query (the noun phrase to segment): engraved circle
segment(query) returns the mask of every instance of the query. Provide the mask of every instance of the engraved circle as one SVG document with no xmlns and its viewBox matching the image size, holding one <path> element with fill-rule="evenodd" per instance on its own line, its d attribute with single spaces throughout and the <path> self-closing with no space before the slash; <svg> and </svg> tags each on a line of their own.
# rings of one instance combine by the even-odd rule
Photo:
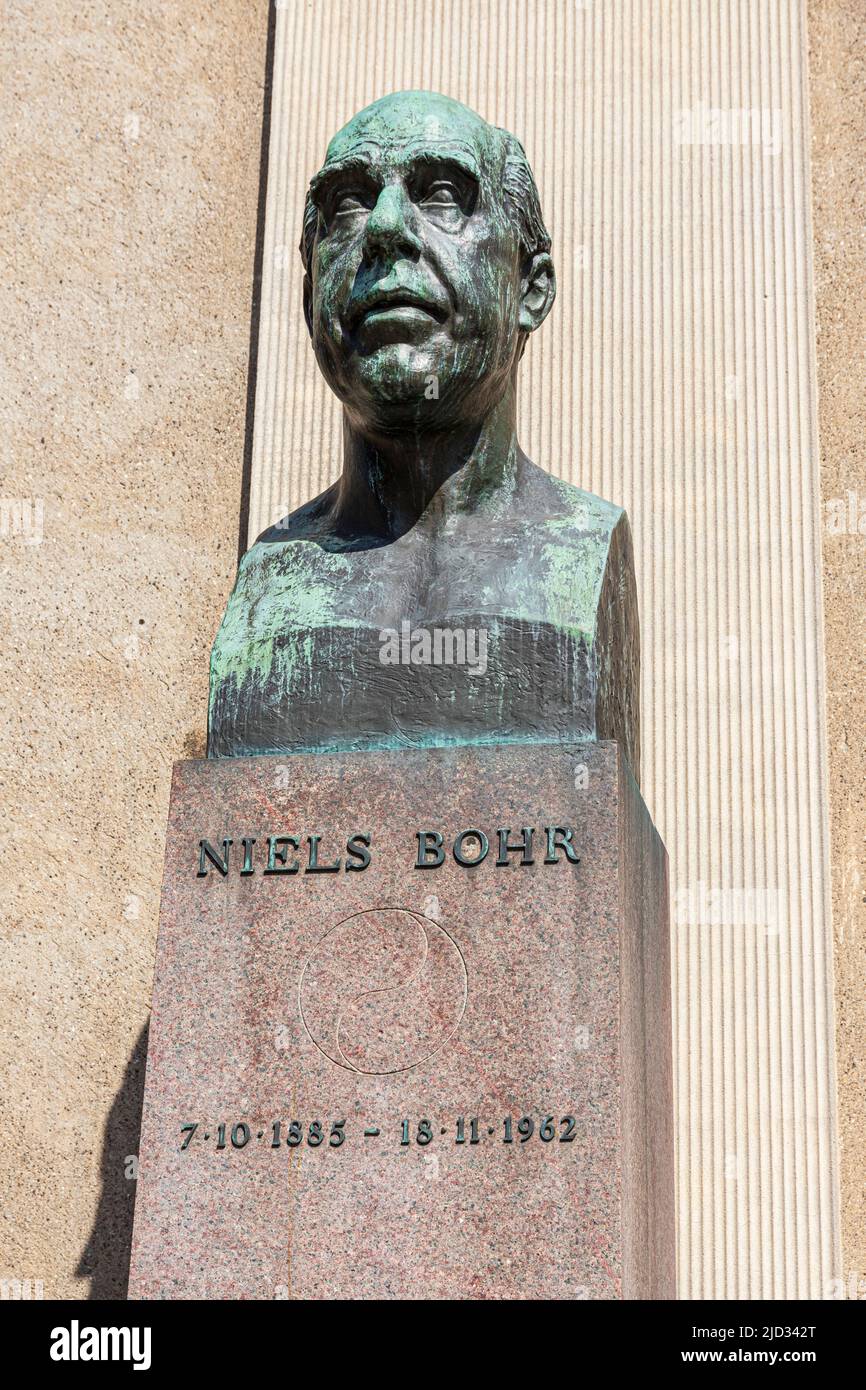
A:
<svg viewBox="0 0 866 1390">
<path fill-rule="evenodd" d="M 439 923 L 415 910 L 384 907 L 366 910 L 344 919 L 323 936 L 305 963 L 298 986 L 301 1018 L 313 1043 L 331 1061 L 351 1071 L 368 1075 L 390 1074 L 416 1067 L 439 1051 L 457 1031 L 465 1011 L 468 994 L 468 978 L 465 960 L 455 941 Z"/>
</svg>

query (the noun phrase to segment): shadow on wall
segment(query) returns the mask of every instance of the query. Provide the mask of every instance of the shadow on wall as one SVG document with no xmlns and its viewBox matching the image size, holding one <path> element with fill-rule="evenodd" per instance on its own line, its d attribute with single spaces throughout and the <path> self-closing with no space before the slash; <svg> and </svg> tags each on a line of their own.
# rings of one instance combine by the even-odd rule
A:
<svg viewBox="0 0 866 1390">
<path fill-rule="evenodd" d="M 88 1300 L 125 1300 L 127 1296 L 136 1183 L 131 1173 L 137 1170 L 149 1026 L 145 1024 L 129 1059 L 122 1084 L 113 1102 L 104 1131 L 101 1161 L 101 1194 L 92 1230 L 76 1269 L 76 1276 L 91 1280 Z"/>
</svg>

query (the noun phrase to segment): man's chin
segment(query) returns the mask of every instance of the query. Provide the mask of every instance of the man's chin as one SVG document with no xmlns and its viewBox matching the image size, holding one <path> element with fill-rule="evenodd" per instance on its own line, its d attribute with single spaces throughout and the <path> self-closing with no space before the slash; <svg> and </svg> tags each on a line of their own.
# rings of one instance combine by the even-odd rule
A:
<svg viewBox="0 0 866 1390">
<path fill-rule="evenodd" d="M 439 352 L 403 342 L 396 342 L 382 345 L 364 355 L 358 354 L 355 359 L 353 374 L 356 380 L 358 396 L 371 408 L 384 407 L 417 408 L 421 405 L 431 405 L 441 398 L 445 373 L 448 369 Z"/>
<path fill-rule="evenodd" d="M 458 372 L 454 343 L 441 341 L 422 345 L 404 342 L 385 343 L 365 354 L 356 351 L 342 363 L 339 371 L 327 375 L 329 383 L 359 427 L 379 430 L 387 434 L 409 431 L 446 429 L 464 423 L 467 405 L 477 405 L 485 396 L 486 378 L 482 362 L 461 357 Z"/>
</svg>

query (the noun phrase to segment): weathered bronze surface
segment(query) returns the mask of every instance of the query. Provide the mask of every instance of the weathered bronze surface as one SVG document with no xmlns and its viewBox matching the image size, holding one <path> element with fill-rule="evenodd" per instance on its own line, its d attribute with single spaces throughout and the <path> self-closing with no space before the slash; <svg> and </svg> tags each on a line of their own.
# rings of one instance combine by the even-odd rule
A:
<svg viewBox="0 0 866 1390">
<path fill-rule="evenodd" d="M 520 142 L 453 100 L 431 93 L 401 92 L 381 99 L 355 116 L 330 142 L 324 165 L 311 181 L 303 223 L 304 310 L 317 363 L 343 406 L 343 465 L 337 483 L 263 534 L 244 557 L 211 657 L 209 756 L 614 737 L 638 775 L 639 633 L 630 530 L 622 509 L 555 478 L 526 458 L 516 438 L 516 377 L 528 337 L 542 324 L 555 299 L 555 275 L 534 181 Z"/>
</svg>

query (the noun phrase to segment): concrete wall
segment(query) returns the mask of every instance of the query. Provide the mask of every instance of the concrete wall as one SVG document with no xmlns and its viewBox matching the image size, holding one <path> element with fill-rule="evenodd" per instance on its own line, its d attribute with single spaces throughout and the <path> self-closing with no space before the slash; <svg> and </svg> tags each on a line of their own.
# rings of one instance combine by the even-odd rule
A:
<svg viewBox="0 0 866 1390">
<path fill-rule="evenodd" d="M 4 872 L 0 1161 L 3 1195 L 0 1276 L 43 1281 L 45 1295 L 121 1297 L 124 1293 L 134 1184 L 125 1177 L 126 1158 L 136 1147 L 171 762 L 204 751 L 208 650 L 236 567 L 268 6 L 242 1 L 129 4 L 62 0 L 57 5 L 9 4 L 4 29 L 4 249 L 14 268 L 4 279 L 3 498 L 44 500 L 42 541 L 31 546 L 8 533 L 0 542 L 2 682 L 8 713 L 0 726 Z"/>
<path fill-rule="evenodd" d="M 46 1296 L 123 1296 L 133 1193 L 125 1162 L 135 1152 L 170 763 L 203 750 L 207 654 L 235 568 L 247 430 L 248 370 L 268 21 L 265 1 L 129 5 L 59 2 L 49 10 L 22 3 L 9 5 L 3 108 L 10 168 L 4 242 L 15 258 L 4 318 L 7 328 L 3 498 L 44 502 L 41 543 L 8 533 L 1 539 L 3 680 L 10 714 L 0 730 L 5 854 L 2 1075 L 0 1277 L 41 1280 Z M 829 500 L 857 491 L 863 505 L 862 274 L 862 61 L 853 57 L 861 12 L 857 0 L 813 0 L 809 10 L 822 485 Z M 844 1251 L 843 1268 L 866 1276 L 862 1187 L 863 963 L 863 539 L 849 533 L 824 539 L 830 793 L 836 953 Z M 737 1282 L 737 1229 L 711 1204 L 715 1249 L 735 1248 L 724 1277 Z M 615 497 L 623 476 L 607 471 L 603 441 L 587 483 Z M 540 172 L 553 190 L 575 147 L 573 129 Z M 509 112 L 507 82 L 502 117 L 525 135 L 536 107 Z M 455 42 L 433 6 L 430 42 Z M 561 230 L 566 204 L 559 190 L 545 200 Z M 343 117 L 336 100 L 320 114 L 327 132 Z M 307 152 L 286 173 L 299 184 L 309 173 Z M 692 1275 L 691 1294 L 710 1288 L 712 1271 Z M 390 9 L 370 0 L 374 22 L 389 23 Z M 296 225 L 283 238 L 294 257 Z"/>
<path fill-rule="evenodd" d="M 860 1298 L 866 1297 L 866 1007 L 866 739 L 864 735 L 864 700 L 866 696 L 866 400 L 866 303 L 864 299 L 864 244 L 866 240 L 866 181 L 863 152 L 866 141 L 866 10 L 859 0 L 810 0 L 809 15 L 814 245 L 822 498 L 825 511 L 823 556 L 835 978 L 844 1281 L 847 1289 L 858 1280 Z"/>
</svg>

